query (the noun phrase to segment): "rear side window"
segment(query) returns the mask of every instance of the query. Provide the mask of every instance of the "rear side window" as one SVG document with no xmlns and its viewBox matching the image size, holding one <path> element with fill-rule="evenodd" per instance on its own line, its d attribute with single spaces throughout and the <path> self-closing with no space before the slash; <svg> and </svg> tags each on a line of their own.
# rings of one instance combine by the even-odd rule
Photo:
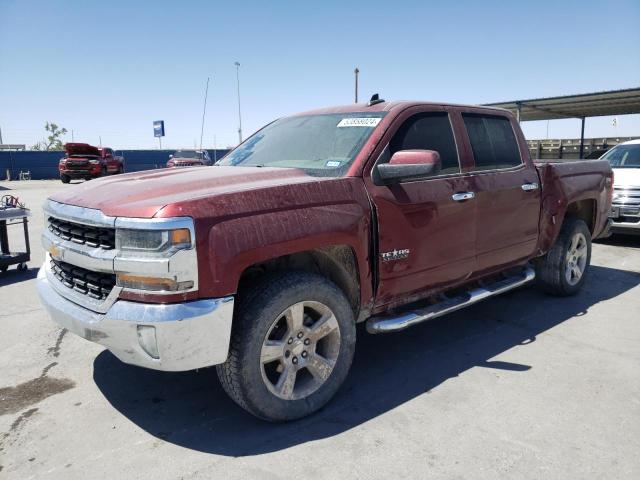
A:
<svg viewBox="0 0 640 480">
<path fill-rule="evenodd" d="M 522 162 L 517 142 L 509 119 L 505 117 L 468 114 L 462 114 L 473 152 L 476 170 L 485 170 L 514 167 L 520 165 Z"/>
<path fill-rule="evenodd" d="M 406 120 L 393 137 L 390 143 L 390 152 L 392 156 L 396 151 L 417 149 L 437 151 L 441 156 L 442 166 L 440 174 L 458 173 L 460 171 L 456 146 L 448 114 L 439 112 L 414 115 Z"/>
</svg>

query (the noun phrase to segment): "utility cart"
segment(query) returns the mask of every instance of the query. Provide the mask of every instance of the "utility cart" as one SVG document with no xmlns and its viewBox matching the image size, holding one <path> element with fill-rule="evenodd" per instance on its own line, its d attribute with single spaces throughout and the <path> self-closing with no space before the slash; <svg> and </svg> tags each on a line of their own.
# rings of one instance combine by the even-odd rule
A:
<svg viewBox="0 0 640 480">
<path fill-rule="evenodd" d="M 0 272 L 6 272 L 10 265 L 17 265 L 18 270 L 27 270 L 27 263 L 30 259 L 30 246 L 28 228 L 28 217 L 30 213 L 29 209 L 19 202 L 18 198 L 10 195 L 5 195 L 0 198 Z M 8 227 L 12 225 L 23 225 L 25 250 L 26 251 L 14 252 L 10 250 L 8 234 Z"/>
</svg>

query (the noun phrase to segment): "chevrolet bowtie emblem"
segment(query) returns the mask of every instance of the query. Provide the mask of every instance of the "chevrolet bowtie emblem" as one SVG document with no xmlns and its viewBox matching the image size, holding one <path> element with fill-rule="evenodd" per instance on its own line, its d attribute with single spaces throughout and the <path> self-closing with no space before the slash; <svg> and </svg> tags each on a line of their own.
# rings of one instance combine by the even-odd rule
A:
<svg viewBox="0 0 640 480">
<path fill-rule="evenodd" d="M 51 257 L 57 260 L 61 260 L 62 258 L 62 252 L 58 247 L 57 245 L 53 244 L 51 244 L 48 250 Z"/>
</svg>

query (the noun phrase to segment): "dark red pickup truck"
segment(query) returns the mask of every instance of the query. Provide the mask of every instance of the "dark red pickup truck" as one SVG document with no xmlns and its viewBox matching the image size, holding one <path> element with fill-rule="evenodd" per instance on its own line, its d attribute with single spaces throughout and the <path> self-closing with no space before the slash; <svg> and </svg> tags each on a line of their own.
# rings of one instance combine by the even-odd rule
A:
<svg viewBox="0 0 640 480">
<path fill-rule="evenodd" d="M 124 173 L 124 158 L 116 155 L 112 148 L 104 147 L 97 147 L 84 143 L 68 143 L 64 145 L 65 155 L 59 162 L 59 170 L 60 178 L 63 183 L 69 183 L 71 179 L 83 179 L 87 180 L 111 174 L 115 174 Z"/>
<path fill-rule="evenodd" d="M 606 234 L 612 194 L 612 172 L 606 161 L 533 164 L 520 127 L 510 112 L 494 108 L 413 102 L 374 102 L 329 108 L 280 119 L 258 131 L 213 167 L 155 171 L 101 179 L 52 196 L 45 205 L 47 226 L 42 241 L 48 253 L 37 284 L 43 304 L 57 323 L 83 337 L 102 344 L 124 362 L 161 370 L 187 370 L 216 365 L 223 387 L 238 404 L 255 415 L 268 420 L 287 420 L 304 416 L 322 407 L 336 393 L 350 369 L 356 342 L 356 322 L 365 322 L 369 333 L 397 331 L 533 281 L 548 292 L 559 296 L 575 294 L 587 279 L 592 239 Z"/>
</svg>

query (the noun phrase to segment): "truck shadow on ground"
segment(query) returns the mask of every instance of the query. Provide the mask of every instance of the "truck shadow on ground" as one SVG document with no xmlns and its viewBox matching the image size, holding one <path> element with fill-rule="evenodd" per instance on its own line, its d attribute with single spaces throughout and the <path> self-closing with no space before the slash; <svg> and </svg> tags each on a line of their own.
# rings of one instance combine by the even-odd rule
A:
<svg viewBox="0 0 640 480">
<path fill-rule="evenodd" d="M 582 292 L 571 298 L 553 298 L 528 287 L 413 328 L 409 332 L 372 336 L 360 328 L 355 361 L 350 375 L 342 389 L 329 405 L 313 416 L 287 424 L 270 424 L 254 418 L 235 405 L 224 393 L 213 369 L 182 373 L 163 373 L 123 364 L 105 350 L 94 360 L 94 381 L 105 397 L 120 413 L 150 434 L 186 448 L 228 456 L 248 456 L 281 450 L 299 444 L 336 435 L 360 425 L 436 388 L 444 382 L 474 367 L 497 368 L 523 374 L 537 365 L 521 365 L 491 359 L 507 350 L 535 342 L 537 335 L 569 319 L 583 315 L 594 305 L 622 294 L 640 283 L 640 273 L 594 266 Z"/>
</svg>

